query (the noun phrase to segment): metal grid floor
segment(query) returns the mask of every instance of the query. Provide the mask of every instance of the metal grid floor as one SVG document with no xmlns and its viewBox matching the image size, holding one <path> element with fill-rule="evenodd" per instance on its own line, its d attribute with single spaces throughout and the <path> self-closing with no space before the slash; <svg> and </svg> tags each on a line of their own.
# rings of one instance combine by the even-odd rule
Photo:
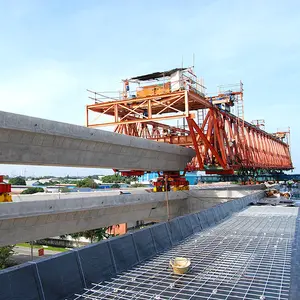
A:
<svg viewBox="0 0 300 300">
<path fill-rule="evenodd" d="M 273 299 L 288 299 L 289 294 L 290 276 L 291 249 L 294 234 L 298 208 L 272 207 L 251 207 L 246 210 L 235 215 L 221 224 L 193 235 L 185 240 L 181 244 L 162 254 L 124 273 L 109 281 L 96 284 L 91 289 L 87 289 L 80 295 L 75 295 L 73 299 L 154 299 L 158 300 L 177 299 L 256 299 L 264 300 Z M 179 256 L 191 258 L 191 268 L 188 274 L 182 275 L 173 275 L 169 267 L 170 259 Z"/>
</svg>

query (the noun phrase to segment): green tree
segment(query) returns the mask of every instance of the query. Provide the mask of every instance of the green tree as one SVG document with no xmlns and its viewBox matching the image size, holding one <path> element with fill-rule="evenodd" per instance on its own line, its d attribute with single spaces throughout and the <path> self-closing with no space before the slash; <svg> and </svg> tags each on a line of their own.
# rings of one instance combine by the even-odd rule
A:
<svg viewBox="0 0 300 300">
<path fill-rule="evenodd" d="M 29 188 L 28 188 L 21 192 L 21 194 L 34 194 L 40 192 L 44 192 L 44 189 L 39 187 L 31 187 Z"/>
<path fill-rule="evenodd" d="M 96 182 L 91 178 L 88 177 L 78 181 L 77 183 L 77 187 L 82 187 L 97 188 L 98 186 Z"/>
<path fill-rule="evenodd" d="M 62 184 L 76 184 L 79 182 L 77 180 L 63 179 L 61 179 L 60 182 Z"/>
<path fill-rule="evenodd" d="M 103 228 L 96 229 L 84 231 L 82 236 L 90 240 L 91 243 L 96 242 L 98 242 L 105 238 L 108 238 L 110 235 L 106 233 L 107 228 L 105 227 Z"/>
<path fill-rule="evenodd" d="M 80 237 L 84 236 L 83 235 L 83 232 L 77 232 L 79 233 L 75 233 L 60 235 L 61 240 L 62 239 L 67 239 L 68 236 L 72 236 L 70 237 L 73 238 L 77 243 L 77 247 L 79 246 L 79 242 L 78 244 Z"/>
<path fill-rule="evenodd" d="M 96 242 L 98 242 L 104 239 L 114 236 L 114 235 L 107 232 L 108 230 L 112 228 L 112 226 L 108 226 L 110 227 L 105 227 L 96 229 L 88 230 L 81 232 L 73 233 L 71 234 L 61 235 L 60 238 L 66 238 L 66 236 L 70 235 L 73 239 L 77 240 L 81 237 L 83 237 L 90 240 L 91 243 Z"/>
<path fill-rule="evenodd" d="M 39 182 L 39 185 L 46 186 L 52 186 L 60 184 L 60 182 L 58 181 L 53 181 L 51 180 L 43 183 Z"/>
<path fill-rule="evenodd" d="M 111 185 L 111 188 L 120 188 L 120 185 L 117 183 L 115 183 Z"/>
<path fill-rule="evenodd" d="M 59 190 L 61 193 L 68 193 L 71 191 L 67 188 L 69 187 L 60 187 Z"/>
<path fill-rule="evenodd" d="M 113 174 L 115 175 L 111 175 L 103 176 L 101 180 L 102 180 L 103 183 L 124 183 L 129 184 L 133 181 L 136 181 L 136 177 L 132 176 L 130 177 L 122 176 L 118 174 Z"/>
<path fill-rule="evenodd" d="M 9 181 L 10 184 L 15 185 L 26 185 L 26 182 L 24 178 L 19 176 L 19 177 L 10 178 Z"/>
<path fill-rule="evenodd" d="M 8 267 L 11 266 L 12 263 L 11 258 L 14 253 L 13 248 L 15 247 L 13 246 L 7 246 L 3 247 L 0 247 L 0 269 L 3 269 Z"/>
<path fill-rule="evenodd" d="M 101 180 L 102 180 L 103 183 L 121 183 L 122 181 L 122 176 L 115 174 L 113 175 L 111 175 L 103 176 Z"/>
<path fill-rule="evenodd" d="M 147 185 L 140 183 L 135 183 L 130 186 L 131 187 L 135 188 L 142 187 L 146 187 Z"/>
</svg>

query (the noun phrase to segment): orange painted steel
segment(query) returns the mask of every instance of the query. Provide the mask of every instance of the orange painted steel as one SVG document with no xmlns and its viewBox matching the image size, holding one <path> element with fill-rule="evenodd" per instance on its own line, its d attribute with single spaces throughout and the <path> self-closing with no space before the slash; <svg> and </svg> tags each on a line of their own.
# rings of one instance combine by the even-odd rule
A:
<svg viewBox="0 0 300 300">
<path fill-rule="evenodd" d="M 142 123 L 147 123 L 150 121 L 156 121 L 178 119 L 188 117 L 190 111 L 202 109 L 213 106 L 207 99 L 191 91 L 183 90 L 176 92 L 160 95 L 110 101 L 88 105 L 87 106 L 87 127 L 102 127 L 116 125 Z M 96 123 L 91 123 L 89 120 L 89 110 L 103 115 L 112 116 L 115 121 Z M 146 110 L 148 114 L 144 114 Z"/>
<path fill-rule="evenodd" d="M 130 98 L 115 99 L 88 105 L 86 110 L 88 127 L 99 127 L 115 125 L 115 132 L 128 135 L 135 136 L 162 142 L 194 148 L 197 156 L 185 167 L 187 171 L 203 170 L 211 174 L 232 174 L 238 170 L 250 170 L 254 171 L 259 169 L 278 170 L 289 170 L 293 168 L 288 144 L 284 143 L 280 138 L 268 133 L 221 108 L 216 104 L 229 103 L 229 107 L 234 104 L 230 95 L 243 97 L 243 91 L 241 82 L 241 91 L 209 97 L 192 89 L 182 89 L 164 94 Z M 89 111 L 110 117 L 112 120 L 97 122 L 91 122 L 89 118 Z M 161 123 L 159 121 L 167 121 L 177 119 L 184 119 L 187 125 L 181 128 Z M 203 112 L 204 117 L 201 124 L 196 123 L 195 112 Z"/>
<path fill-rule="evenodd" d="M 263 131 L 247 122 L 240 123 L 236 116 L 219 110 L 214 108 L 209 111 L 206 121 L 208 125 L 206 133 L 197 125 L 193 119 L 188 118 L 189 127 L 191 132 L 197 132 L 199 154 L 197 156 L 187 168 L 191 170 L 206 170 L 210 173 L 225 173 L 229 174 L 233 171 L 242 169 L 247 170 L 267 169 L 284 170 L 288 170 L 293 168 L 288 145 L 284 143 L 274 136 Z M 218 172 L 216 167 L 222 169 Z M 204 164 L 205 168 L 202 167 Z"/>
</svg>

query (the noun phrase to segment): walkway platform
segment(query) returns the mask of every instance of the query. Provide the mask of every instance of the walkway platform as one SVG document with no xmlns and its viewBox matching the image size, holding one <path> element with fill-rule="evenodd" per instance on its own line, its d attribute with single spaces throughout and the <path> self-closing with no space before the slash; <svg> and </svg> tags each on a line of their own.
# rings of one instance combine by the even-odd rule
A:
<svg viewBox="0 0 300 300">
<path fill-rule="evenodd" d="M 94 283 L 92 287 L 81 294 L 75 295 L 74 299 L 158 299 L 162 300 L 173 299 L 251 299 L 255 300 L 274 299 L 289 299 L 289 292 L 291 280 L 291 258 L 298 208 L 286 207 L 252 206 L 228 219 L 223 223 L 194 234 L 168 251 L 118 276 L 110 281 L 99 283 Z M 173 275 L 169 267 L 169 259 L 180 256 L 191 258 L 191 269 L 186 275 Z"/>
<path fill-rule="evenodd" d="M 298 278 L 300 271 L 300 250 L 299 207 L 267 206 L 250 205 L 260 200 L 262 193 L 256 193 L 226 202 L 196 213 L 189 214 L 117 237 L 50 257 L 0 271 L 0 300 L 15 299 L 53 300 L 108 299 L 151 299 L 155 300 L 186 299 L 219 299 L 234 300 L 238 299 L 259 300 L 279 299 L 284 300 L 299 300 L 300 286 Z M 191 259 L 191 268 L 186 275 L 174 275 L 169 266 L 170 259 L 179 256 L 183 256 Z"/>
</svg>

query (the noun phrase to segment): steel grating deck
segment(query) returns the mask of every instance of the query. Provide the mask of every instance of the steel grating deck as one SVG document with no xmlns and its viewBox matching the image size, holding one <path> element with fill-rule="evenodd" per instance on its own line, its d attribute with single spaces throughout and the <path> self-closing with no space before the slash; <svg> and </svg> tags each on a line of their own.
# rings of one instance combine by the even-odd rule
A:
<svg viewBox="0 0 300 300">
<path fill-rule="evenodd" d="M 296 219 L 298 214 L 298 208 L 287 207 L 253 206 L 235 215 L 216 226 L 194 234 L 172 249 L 141 264 L 107 282 L 95 283 L 91 289 L 86 289 L 81 295 L 77 294 L 72 299 L 153 299 L 165 300 L 170 299 L 257 299 L 261 300 L 276 299 L 289 299 L 289 294 L 292 244 L 294 236 Z M 189 273 L 180 276 L 172 274 L 169 265 L 169 259 L 182 255 L 191 259 L 191 268 Z"/>
</svg>

